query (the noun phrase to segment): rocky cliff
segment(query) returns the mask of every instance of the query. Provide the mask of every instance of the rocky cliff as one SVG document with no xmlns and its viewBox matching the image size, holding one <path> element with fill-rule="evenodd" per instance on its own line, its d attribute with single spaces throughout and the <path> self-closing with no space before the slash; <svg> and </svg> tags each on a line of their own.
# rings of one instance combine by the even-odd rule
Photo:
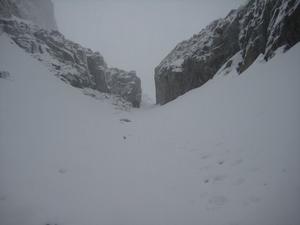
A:
<svg viewBox="0 0 300 225">
<path fill-rule="evenodd" d="M 0 16 L 0 32 L 6 33 L 19 46 L 49 68 L 57 77 L 75 87 L 82 88 L 89 88 L 121 97 L 132 104 L 133 107 L 139 107 L 141 100 L 141 82 L 134 71 L 127 72 L 122 70 L 108 67 L 102 55 L 98 52 L 93 51 L 67 39 L 58 31 L 45 29 L 28 20 L 24 20 L 20 13 L 24 11 L 23 6 L 36 0 L 22 0 L 22 4 L 17 0 L 0 0 L 1 7 Z M 31 16 L 30 11 L 25 10 Z"/>
<path fill-rule="evenodd" d="M 54 14 L 54 9 L 53 4 L 51 0 L 0 0 L 0 13 L 2 16 L 9 17 L 13 16 L 27 20 L 28 20 L 36 24 L 45 29 L 52 30 L 57 30 L 57 26 Z"/>
<path fill-rule="evenodd" d="M 214 21 L 201 31 L 188 40 L 179 43 L 163 61 L 155 69 L 156 100 L 157 104 L 164 104 L 174 99 L 192 89 L 201 86 L 215 75 L 220 70 L 226 71 L 236 69 L 239 74 L 245 71 L 257 58 L 262 53 L 266 61 L 271 58 L 279 47 L 283 47 L 284 51 L 289 49 L 300 40 L 300 0 L 250 0 L 246 5 L 232 11 L 224 18 Z"/>
</svg>

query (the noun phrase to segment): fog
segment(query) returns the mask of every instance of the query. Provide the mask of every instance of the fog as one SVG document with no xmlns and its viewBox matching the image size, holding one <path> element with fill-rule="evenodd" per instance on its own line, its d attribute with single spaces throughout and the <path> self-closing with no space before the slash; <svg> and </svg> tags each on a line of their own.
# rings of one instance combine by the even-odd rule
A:
<svg viewBox="0 0 300 225">
<path fill-rule="evenodd" d="M 179 42 L 190 37 L 195 33 L 197 33 L 209 23 L 217 18 L 224 17 L 231 9 L 239 7 L 245 0 L 189 0 L 185 1 L 173 0 L 153 0 L 149 1 L 145 0 L 88 0 L 84 1 L 76 0 L 54 0 L 56 18 L 59 29 L 66 37 L 94 50 L 100 51 L 104 57 L 109 66 L 116 67 L 127 70 L 135 70 L 142 81 L 143 93 L 147 95 L 154 101 L 155 97 L 154 74 L 154 69 L 160 62 L 175 46 Z"/>
<path fill-rule="evenodd" d="M 140 108 L 133 109 L 126 101 L 127 85 L 138 86 L 133 100 L 140 97 L 139 86 L 132 80 L 123 81 L 117 74 L 118 92 L 102 93 L 95 90 L 83 65 L 93 70 L 92 66 L 81 60 L 79 49 L 71 43 L 64 43 L 60 35 L 39 29 L 35 21 L 17 17 L 23 11 L 33 15 L 41 15 L 53 25 L 53 18 L 46 14 L 49 8 L 37 7 L 41 10 L 35 14 L 36 2 L 48 2 L 45 0 L 0 0 L 0 218 L 0 225 L 300 225 L 300 119 L 300 63 L 300 31 L 296 29 L 299 17 L 300 0 L 283 1 L 274 7 L 267 4 L 248 6 L 239 21 L 248 21 L 240 27 L 239 37 L 252 36 L 239 51 L 234 51 L 238 41 L 235 35 L 226 35 L 225 47 L 211 46 L 213 60 L 208 60 L 210 66 L 223 69 L 201 88 L 196 88 L 164 105 L 153 105 L 144 101 Z M 144 92 L 155 101 L 154 69 L 177 43 L 192 36 L 213 20 L 225 16 L 231 9 L 239 6 L 245 0 L 117 0 L 113 1 L 79 0 L 54 0 L 57 24 L 62 34 L 71 40 L 101 52 L 109 65 L 128 70 L 136 70 L 142 81 Z M 12 17 L 1 17 L 2 6 L 6 6 Z M 181 90 L 181 81 L 172 86 L 172 91 Z M 269 28 L 267 34 L 260 35 L 261 26 Z M 250 49 L 248 57 L 242 58 L 240 52 Z M 248 66 L 252 64 L 240 75 L 236 69 Z M 287 51 L 293 37 L 297 43 Z M 70 63 L 72 54 L 78 57 L 75 63 Z M 255 40 L 269 40 L 265 46 Z M 232 58 L 223 63 L 224 56 Z M 260 24 L 254 29 L 247 29 L 253 25 Z M 16 5 L 9 3 L 20 2 L 25 4 Z M 256 57 L 256 52 L 266 52 Z M 272 18 L 260 18 L 275 14 Z M 122 93 L 118 98 L 112 94 Z M 232 32 L 237 27 L 233 23 Z M 98 74 L 90 74 L 96 79 Z M 266 58 L 269 53 L 273 58 Z"/>
</svg>

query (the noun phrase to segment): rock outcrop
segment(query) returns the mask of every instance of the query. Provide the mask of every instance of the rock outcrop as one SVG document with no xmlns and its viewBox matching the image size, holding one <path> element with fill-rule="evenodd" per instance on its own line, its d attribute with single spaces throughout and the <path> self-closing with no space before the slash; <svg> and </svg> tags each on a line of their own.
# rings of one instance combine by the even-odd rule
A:
<svg viewBox="0 0 300 225">
<path fill-rule="evenodd" d="M 54 14 L 54 8 L 53 4 L 51 0 L 0 0 L 0 15 L 1 15 L 7 18 L 13 16 L 30 21 L 44 29 L 53 30 L 57 30 L 57 26 Z"/>
<path fill-rule="evenodd" d="M 257 58 L 262 53 L 265 60 L 270 59 L 278 48 L 283 47 L 285 51 L 300 41 L 300 0 L 251 0 L 245 5 L 236 10 L 232 10 L 225 18 L 214 21 L 205 28 L 199 33 L 188 40 L 180 43 L 171 52 L 155 69 L 156 100 L 157 104 L 164 104 L 174 99 L 190 90 L 201 86 L 214 76 L 220 70 L 227 70 L 236 69 L 239 74 L 245 71 Z"/>
<path fill-rule="evenodd" d="M 141 83 L 140 78 L 138 78 L 135 71 L 126 72 L 126 71 L 115 68 L 111 68 L 106 71 L 106 80 L 107 86 L 110 91 L 110 93 L 118 95 L 131 102 L 133 107 L 140 107 L 141 97 Z"/>
<path fill-rule="evenodd" d="M 93 52 L 91 49 L 85 48 L 78 44 L 67 39 L 57 30 L 50 30 L 44 29 L 39 26 L 25 20 L 19 18 L 15 18 L 18 14 L 20 10 L 20 5 L 16 4 L 17 0 L 0 0 L 0 4 L 13 13 L 8 13 L 1 9 L 0 14 L 0 31 L 5 33 L 20 47 L 47 66 L 52 70 L 57 77 L 77 88 L 88 88 L 96 90 L 100 92 L 112 94 L 120 97 L 131 103 L 133 107 L 139 107 L 141 100 L 141 82 L 134 71 L 127 72 L 122 70 L 108 67 L 102 55 L 98 52 Z M 32 2 L 35 0 L 24 0 L 24 2 Z M 10 14 L 15 17 L 11 17 Z"/>
</svg>

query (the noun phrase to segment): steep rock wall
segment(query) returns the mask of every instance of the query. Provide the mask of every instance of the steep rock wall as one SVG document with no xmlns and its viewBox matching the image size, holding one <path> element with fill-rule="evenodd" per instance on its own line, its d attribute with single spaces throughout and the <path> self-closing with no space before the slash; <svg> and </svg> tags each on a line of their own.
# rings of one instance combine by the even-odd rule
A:
<svg viewBox="0 0 300 225">
<path fill-rule="evenodd" d="M 174 99 L 190 90 L 201 86 L 214 76 L 220 69 L 234 66 L 238 73 L 245 71 L 256 59 L 260 54 L 264 55 L 265 60 L 269 59 L 273 56 L 276 49 L 283 46 L 285 51 L 297 43 L 300 39 L 300 0 L 251 0 L 245 5 L 236 10 L 232 10 L 225 18 L 214 21 L 200 32 L 188 40 L 179 43 L 163 61 L 155 69 L 156 100 L 157 104 L 164 104 Z"/>
</svg>

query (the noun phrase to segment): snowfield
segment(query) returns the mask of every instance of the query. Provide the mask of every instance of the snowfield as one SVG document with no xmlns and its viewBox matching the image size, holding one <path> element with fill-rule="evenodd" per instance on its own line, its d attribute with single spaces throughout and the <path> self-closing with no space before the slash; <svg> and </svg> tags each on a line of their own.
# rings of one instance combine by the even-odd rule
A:
<svg viewBox="0 0 300 225">
<path fill-rule="evenodd" d="M 6 35 L 2 34 L 0 38 L 0 70 L 9 72 L 10 76 L 0 79 L 0 225 L 7 225 L 254 225 L 300 225 L 300 100 L 300 43 L 284 54 L 279 54 L 267 63 L 257 62 L 239 77 L 234 71 L 224 76 L 218 76 L 201 87 L 190 92 L 163 106 L 147 107 L 125 111 L 117 109 L 106 100 L 99 100 L 83 94 L 81 90 L 69 86 L 54 76 L 45 66 L 14 44 Z"/>
</svg>

